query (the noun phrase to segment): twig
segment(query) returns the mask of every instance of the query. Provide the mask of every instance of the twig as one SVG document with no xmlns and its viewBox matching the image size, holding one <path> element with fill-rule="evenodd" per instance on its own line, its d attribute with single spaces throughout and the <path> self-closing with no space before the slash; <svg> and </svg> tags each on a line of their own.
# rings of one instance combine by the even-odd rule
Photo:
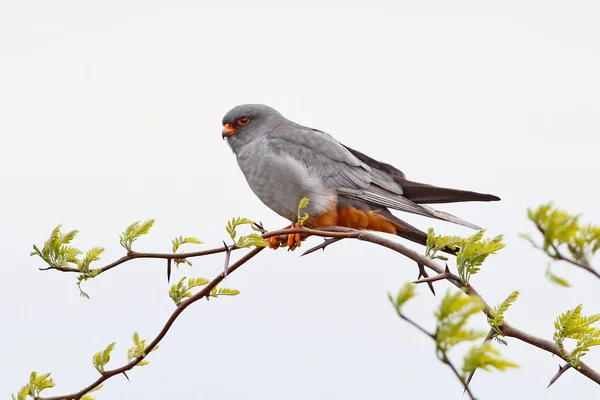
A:
<svg viewBox="0 0 600 400">
<path fill-rule="evenodd" d="M 484 340 L 484 343 L 490 341 L 496 334 L 495 330 L 492 327 L 488 333 Z M 473 378 L 474 375 L 477 369 L 475 368 L 473 371 L 468 374 L 465 384 L 465 391 L 468 386 Z"/>
<path fill-rule="evenodd" d="M 546 250 L 542 247 L 538 247 L 552 258 L 560 261 L 564 261 L 578 267 L 583 269 L 591 273 L 595 276 L 600 279 L 600 273 L 593 268 L 588 261 L 582 262 L 578 261 L 564 255 L 559 249 L 554 242 L 550 241 L 550 245 L 555 254 L 552 254 Z M 544 229 L 540 225 L 536 224 L 538 231 L 545 237 L 546 233 Z"/>
<path fill-rule="evenodd" d="M 79 391 L 71 394 L 51 397 L 41 397 L 35 400 L 79 400 L 87 393 L 94 389 L 107 380 L 114 376 L 130 370 L 142 361 L 159 343 L 165 336 L 181 313 L 189 306 L 199 300 L 210 295 L 212 289 L 218 285 L 225 277 L 224 271 L 198 292 L 186 300 L 180 303 L 164 325 L 159 333 L 148 345 L 144 352 L 138 357 L 129 363 L 119 368 L 106 371 L 95 381 Z M 244 264 L 263 250 L 263 248 L 255 248 L 229 267 L 230 274 Z"/>
<path fill-rule="evenodd" d="M 265 238 L 296 233 L 301 233 L 306 236 L 316 236 L 334 238 L 356 239 L 376 244 L 390 249 L 426 267 L 440 275 L 445 273 L 445 269 L 435 261 L 397 242 L 370 232 L 341 227 L 334 227 L 327 229 L 319 230 L 300 227 L 271 231 L 261 237 Z M 503 336 L 512 337 L 553 354 L 568 362 L 561 353 L 557 345 L 551 341 L 531 335 L 515 327 L 504 321 L 501 329 Z M 198 252 L 174 254 L 170 253 L 131 253 L 102 268 L 103 272 L 113 268 L 127 261 L 138 258 L 160 258 L 164 259 L 197 257 L 227 251 L 222 247 Z M 491 307 L 472 285 L 463 283 L 454 279 L 448 281 L 468 295 L 479 298 L 483 306 L 483 312 L 490 317 Z M 576 370 L 596 383 L 600 384 L 600 374 L 589 366 L 582 362 Z M 68 272 L 81 272 L 76 269 L 57 269 Z M 180 304 L 186 304 L 195 296 Z M 221 273 L 219 282 L 223 279 Z M 250 254 L 254 255 L 255 248 Z M 232 265 L 230 271 L 235 270 Z M 236 268 L 240 266 L 236 264 Z"/>
<path fill-rule="evenodd" d="M 441 351 L 442 355 L 442 362 L 443 362 L 450 367 L 456 377 L 460 380 L 464 387 L 465 391 L 472 400 L 476 400 L 470 389 L 468 385 L 455 367 L 447 356 L 446 352 L 445 351 Z"/>
<path fill-rule="evenodd" d="M 442 362 L 450 367 L 456 377 L 457 377 L 472 400 L 475 400 L 475 398 L 467 384 L 452 363 L 445 352 L 441 351 L 443 358 L 440 359 Z M 410 318 L 403 314 L 399 308 L 394 307 L 399 317 L 414 327 L 433 340 L 437 345 L 437 339 L 435 334 L 429 332 L 424 328 Z M 393 299 L 390 295 L 390 300 L 394 306 L 394 303 Z"/>
</svg>

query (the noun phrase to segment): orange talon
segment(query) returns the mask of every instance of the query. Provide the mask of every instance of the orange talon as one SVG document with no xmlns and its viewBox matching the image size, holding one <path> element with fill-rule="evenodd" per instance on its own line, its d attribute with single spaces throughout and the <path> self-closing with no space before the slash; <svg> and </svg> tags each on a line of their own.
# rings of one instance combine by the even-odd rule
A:
<svg viewBox="0 0 600 400">
<path fill-rule="evenodd" d="M 276 249 L 280 247 L 280 245 L 279 241 L 277 237 L 273 236 L 274 237 L 270 237 L 266 240 L 269 242 L 269 247 L 272 249 Z"/>
</svg>

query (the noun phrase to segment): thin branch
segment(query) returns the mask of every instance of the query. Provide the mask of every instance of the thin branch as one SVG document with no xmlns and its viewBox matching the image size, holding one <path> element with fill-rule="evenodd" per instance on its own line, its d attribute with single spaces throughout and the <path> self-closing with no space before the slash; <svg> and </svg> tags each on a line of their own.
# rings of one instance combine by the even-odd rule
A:
<svg viewBox="0 0 600 400">
<path fill-rule="evenodd" d="M 569 257 L 565 256 L 559 249 L 557 245 L 552 241 L 550 241 L 550 245 L 555 254 L 553 254 L 546 250 L 542 247 L 538 247 L 552 258 L 560 261 L 564 261 L 578 267 L 583 269 L 591 273 L 595 276 L 600 279 L 600 273 L 592 267 L 588 261 L 584 259 L 584 262 L 578 261 Z M 536 224 L 538 230 L 545 238 L 546 232 L 540 225 Z"/>
<path fill-rule="evenodd" d="M 424 328 L 410 318 L 403 314 L 399 308 L 395 306 L 394 302 L 392 297 L 390 295 L 390 300 L 399 317 L 420 331 L 431 339 L 437 344 L 437 339 L 435 334 L 429 332 Z M 443 358 L 440 360 L 451 368 L 455 376 L 457 377 L 472 400 L 475 400 L 475 398 L 468 386 L 468 384 L 458 372 L 450 360 L 447 356 L 445 352 L 442 351 Z"/>
<path fill-rule="evenodd" d="M 455 367 L 447 356 L 447 355 L 445 351 L 441 351 L 443 358 L 440 360 L 450 367 L 456 377 L 460 380 L 464 387 L 465 391 L 472 400 L 476 399 L 472 393 L 468 385 Z"/>
<path fill-rule="evenodd" d="M 148 345 L 144 352 L 138 357 L 129 363 L 121 367 L 114 369 L 105 371 L 98 379 L 81 390 L 71 394 L 59 396 L 47 397 L 41 397 L 35 400 L 79 400 L 87 393 L 94 389 L 107 380 L 114 376 L 130 370 L 140 363 L 160 342 L 168 332 L 176 320 L 187 307 L 201 299 L 210 295 L 212 289 L 218 285 L 225 277 L 224 271 L 198 292 L 186 300 L 180 303 L 172 314 L 168 319 L 159 333 Z M 259 247 L 252 250 L 235 263 L 229 267 L 229 275 L 237 269 L 263 250 L 264 248 Z"/>
<path fill-rule="evenodd" d="M 471 372 L 469 373 L 466 379 L 465 384 L 465 391 L 468 386 L 473 378 L 474 375 L 477 369 L 476 368 Z M 495 330 L 492 327 L 485 338 L 483 343 L 485 343 L 491 340 L 496 334 Z"/>
<path fill-rule="evenodd" d="M 445 268 L 433 260 L 395 241 L 383 237 L 368 231 L 362 231 L 341 227 L 335 227 L 319 230 L 300 227 L 271 231 L 261 236 L 265 238 L 300 232 L 304 237 L 315 236 L 330 238 L 338 238 L 355 239 L 372 243 L 388 248 L 422 265 L 439 274 L 445 274 Z M 501 330 L 503 335 L 517 339 L 553 354 L 568 362 L 561 353 L 557 345 L 551 341 L 531 335 L 511 325 L 504 321 Z M 198 257 L 227 251 L 224 247 L 195 252 L 175 254 L 169 253 L 131 253 L 102 268 L 102 273 L 132 259 L 141 258 L 160 258 L 165 259 Z M 448 281 L 468 295 L 479 298 L 483 306 L 483 310 L 486 315 L 490 316 L 491 307 L 472 285 L 462 283 L 453 279 Z M 600 374 L 586 364 L 582 362 L 576 370 L 596 383 L 600 384 Z M 197 294 L 181 304 L 176 311 L 178 313 L 182 304 L 190 305 L 189 301 L 196 298 Z M 230 272 L 240 266 L 239 262 L 228 268 Z M 58 269 L 67 272 L 80 272 L 78 269 Z M 216 278 L 220 282 L 223 278 L 223 273 Z M 256 249 L 247 255 L 255 255 L 258 249 Z M 49 398 L 53 400 L 63 399 L 64 397 L 59 398 Z"/>
</svg>

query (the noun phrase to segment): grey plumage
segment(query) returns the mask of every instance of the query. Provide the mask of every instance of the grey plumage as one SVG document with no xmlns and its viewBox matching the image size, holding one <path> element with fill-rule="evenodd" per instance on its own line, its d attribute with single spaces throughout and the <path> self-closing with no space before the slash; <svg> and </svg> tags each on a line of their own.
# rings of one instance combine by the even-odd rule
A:
<svg viewBox="0 0 600 400">
<path fill-rule="evenodd" d="M 448 213 L 436 210 L 423 204 L 463 201 L 491 201 L 500 200 L 496 196 L 467 191 L 436 187 L 407 180 L 403 172 L 388 164 L 377 161 L 364 154 L 343 145 L 326 133 L 300 125 L 287 119 L 274 109 L 265 105 L 249 104 L 235 107 L 223 117 L 223 125 L 230 124 L 235 133 L 228 135 L 228 143 L 235 154 L 239 165 L 253 191 L 266 205 L 285 218 L 293 219 L 299 200 L 303 197 L 310 197 L 309 214 L 318 215 L 341 201 L 355 201 L 384 212 L 389 208 L 451 222 L 479 230 L 478 226 Z M 244 126 L 238 123 L 240 117 L 248 117 L 250 122 Z"/>
</svg>

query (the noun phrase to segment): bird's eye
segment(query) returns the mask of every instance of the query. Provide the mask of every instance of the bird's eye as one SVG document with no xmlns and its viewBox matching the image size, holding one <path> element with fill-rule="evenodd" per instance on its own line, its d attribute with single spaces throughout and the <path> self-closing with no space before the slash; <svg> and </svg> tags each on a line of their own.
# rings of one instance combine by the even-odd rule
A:
<svg viewBox="0 0 600 400">
<path fill-rule="evenodd" d="M 250 121 L 250 118 L 246 116 L 243 116 L 237 120 L 237 123 L 242 126 L 248 125 Z"/>
</svg>

